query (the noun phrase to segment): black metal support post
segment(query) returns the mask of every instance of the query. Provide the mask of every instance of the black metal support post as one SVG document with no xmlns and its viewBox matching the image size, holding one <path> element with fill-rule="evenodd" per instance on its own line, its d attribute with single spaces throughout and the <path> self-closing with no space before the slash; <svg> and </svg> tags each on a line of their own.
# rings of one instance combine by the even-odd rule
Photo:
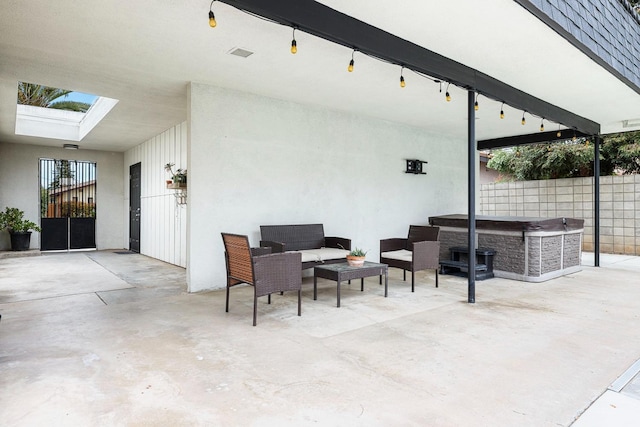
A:
<svg viewBox="0 0 640 427">
<path fill-rule="evenodd" d="M 475 303 L 475 269 L 476 265 L 475 250 L 476 243 L 475 234 L 476 230 L 475 209 L 475 190 L 476 156 L 475 121 L 475 92 L 470 90 L 468 92 L 468 303 Z"/>
<path fill-rule="evenodd" d="M 594 139 L 594 185 L 593 192 L 594 190 L 593 223 L 594 258 L 594 266 L 599 268 L 600 254 L 600 158 L 599 160 L 601 136 L 596 135 Z"/>
</svg>

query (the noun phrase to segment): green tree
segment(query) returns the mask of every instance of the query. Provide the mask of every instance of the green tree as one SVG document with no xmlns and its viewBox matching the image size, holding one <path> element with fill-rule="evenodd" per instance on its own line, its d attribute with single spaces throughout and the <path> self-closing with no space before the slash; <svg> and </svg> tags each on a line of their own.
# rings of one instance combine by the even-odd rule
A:
<svg viewBox="0 0 640 427">
<path fill-rule="evenodd" d="M 49 201 L 49 190 L 41 185 L 40 192 L 40 205 L 41 217 L 43 218 L 47 217 L 47 208 Z"/>
<path fill-rule="evenodd" d="M 587 139 L 580 139 L 576 141 L 567 141 L 552 143 L 546 143 L 495 150 L 492 159 L 488 162 L 487 166 L 517 180 L 535 180 L 593 176 L 593 144 Z M 616 172 L 627 174 L 640 173 L 640 132 L 628 132 L 604 137 L 600 151 L 600 174 L 605 175 L 610 175 Z"/>
<path fill-rule="evenodd" d="M 611 171 L 618 171 L 624 174 L 635 174 L 640 173 L 640 132 L 628 132 L 608 136 L 602 146 L 601 151 L 604 158 L 601 165 L 601 169 L 606 168 Z"/>
<path fill-rule="evenodd" d="M 74 179 L 74 172 L 71 167 L 69 160 L 55 160 L 55 164 L 53 174 L 53 180 L 51 183 L 49 188 L 52 189 L 58 188 L 63 185 L 69 185 L 69 179 Z M 63 182 L 62 179 L 66 179 Z"/>
<path fill-rule="evenodd" d="M 58 109 L 82 112 L 86 112 L 92 106 L 87 103 L 65 100 L 68 94 L 72 91 L 29 83 L 19 82 L 18 87 L 18 104 L 37 106 L 48 108 Z"/>
</svg>

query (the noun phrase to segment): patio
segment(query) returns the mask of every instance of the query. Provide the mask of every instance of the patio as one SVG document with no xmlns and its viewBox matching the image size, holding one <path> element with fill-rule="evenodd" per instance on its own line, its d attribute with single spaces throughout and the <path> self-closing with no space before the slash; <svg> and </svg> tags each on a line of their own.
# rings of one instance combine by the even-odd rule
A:
<svg viewBox="0 0 640 427">
<path fill-rule="evenodd" d="M 101 251 L 2 259 L 0 263 L 0 379 L 0 425 L 456 425 L 529 426 L 570 425 L 611 383 L 640 357 L 638 340 L 640 288 L 638 282 L 640 258 L 602 255 L 601 268 L 584 267 L 583 271 L 539 284 L 493 279 L 477 283 L 478 303 L 466 304 L 467 279 L 443 275 L 436 290 L 431 272 L 418 272 L 414 294 L 397 269 L 390 269 L 388 298 L 384 298 L 377 277 L 366 280 L 363 294 L 359 284 L 342 287 L 342 308 L 335 308 L 335 282 L 320 280 L 318 300 L 312 301 L 312 277 L 304 278 L 302 317 L 296 316 L 296 295 L 274 296 L 272 305 L 259 304 L 258 327 L 251 327 L 252 297 L 249 287 L 232 289 L 230 313 L 224 313 L 224 290 L 187 294 L 184 269 L 140 255 Z M 606 416 L 610 424 L 630 407 L 611 403 L 589 409 L 576 425 L 588 426 L 590 414 Z M 594 258 L 588 253 L 582 258 L 586 264 Z"/>
</svg>

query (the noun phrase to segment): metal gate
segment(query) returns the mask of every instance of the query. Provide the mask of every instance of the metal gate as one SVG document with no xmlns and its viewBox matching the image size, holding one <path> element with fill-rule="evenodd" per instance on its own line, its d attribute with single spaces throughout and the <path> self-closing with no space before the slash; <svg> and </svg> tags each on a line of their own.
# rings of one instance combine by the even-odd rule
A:
<svg viewBox="0 0 640 427">
<path fill-rule="evenodd" d="M 96 190 L 96 163 L 83 161 L 51 159 L 40 159 L 40 180 L 41 220 L 41 250 L 62 250 L 95 248 Z"/>
</svg>

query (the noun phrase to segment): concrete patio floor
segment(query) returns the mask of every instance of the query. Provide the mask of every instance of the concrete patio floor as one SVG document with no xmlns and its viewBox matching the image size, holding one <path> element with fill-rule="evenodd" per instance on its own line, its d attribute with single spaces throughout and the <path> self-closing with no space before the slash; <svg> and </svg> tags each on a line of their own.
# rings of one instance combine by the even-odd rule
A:
<svg viewBox="0 0 640 427">
<path fill-rule="evenodd" d="M 232 288 L 230 313 L 224 313 L 224 290 L 193 294 L 186 293 L 184 270 L 140 255 L 100 251 L 0 259 L 0 426 L 200 425 L 249 426 L 570 426 L 596 426 L 638 425 L 640 418 L 640 381 L 634 372 L 619 393 L 606 389 L 640 358 L 640 258 L 603 255 L 600 269 L 587 266 L 579 273 L 538 284 L 499 279 L 477 282 L 476 304 L 466 303 L 466 278 L 441 275 L 440 288 L 434 288 L 433 272 L 417 274 L 416 292 L 412 294 L 400 271 L 390 268 L 389 297 L 385 298 L 376 278 L 366 279 L 363 293 L 358 283 L 343 285 L 340 308 L 335 307 L 335 282 L 320 280 L 318 301 L 312 301 L 312 278 L 304 278 L 302 316 L 296 316 L 295 294 L 275 295 L 271 306 L 260 300 L 257 327 L 251 327 L 252 295 L 249 286 Z"/>
</svg>

